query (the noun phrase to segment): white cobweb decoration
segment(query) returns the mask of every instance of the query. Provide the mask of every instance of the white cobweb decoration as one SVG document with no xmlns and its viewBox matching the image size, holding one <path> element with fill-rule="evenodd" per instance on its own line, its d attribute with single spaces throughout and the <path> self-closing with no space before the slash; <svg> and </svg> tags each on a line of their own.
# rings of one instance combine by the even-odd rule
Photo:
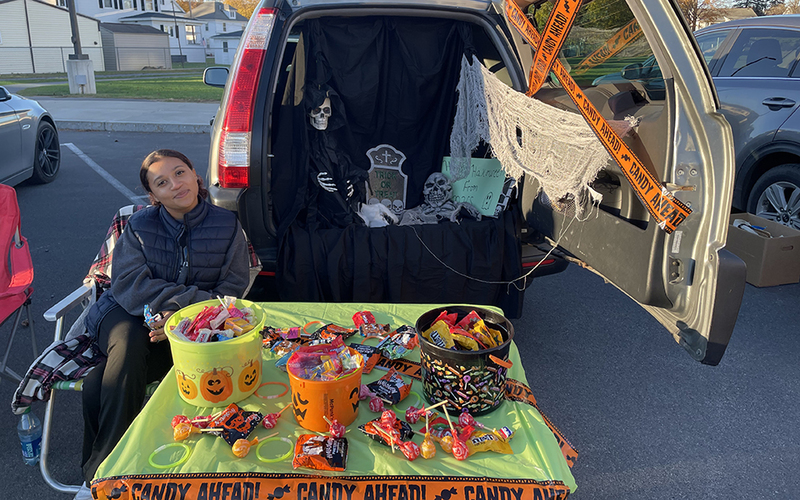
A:
<svg viewBox="0 0 800 500">
<path fill-rule="evenodd" d="M 554 200 L 569 198 L 578 199 L 579 193 L 595 179 L 598 173 L 607 163 L 610 157 L 581 115 L 553 107 L 514 90 L 499 80 L 474 57 L 471 66 L 463 56 L 460 78 L 457 88 L 459 95 L 453 129 L 450 140 L 451 156 L 450 172 L 452 180 L 462 179 L 469 174 L 471 153 L 483 142 L 491 146 L 493 155 L 500 161 L 506 174 L 518 179 L 524 173 L 536 178 L 547 195 Z"/>
</svg>

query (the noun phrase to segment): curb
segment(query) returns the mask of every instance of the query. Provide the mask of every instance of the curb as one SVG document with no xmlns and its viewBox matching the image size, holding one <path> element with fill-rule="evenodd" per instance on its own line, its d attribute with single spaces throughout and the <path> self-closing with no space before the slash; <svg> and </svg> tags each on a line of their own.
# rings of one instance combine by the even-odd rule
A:
<svg viewBox="0 0 800 500">
<path fill-rule="evenodd" d="M 211 129 L 211 125 L 157 123 L 145 122 L 115 122 L 111 121 L 105 122 L 74 120 L 56 120 L 57 130 L 84 131 L 102 131 L 125 132 L 138 132 L 155 133 L 159 132 L 178 133 L 210 133 Z"/>
</svg>

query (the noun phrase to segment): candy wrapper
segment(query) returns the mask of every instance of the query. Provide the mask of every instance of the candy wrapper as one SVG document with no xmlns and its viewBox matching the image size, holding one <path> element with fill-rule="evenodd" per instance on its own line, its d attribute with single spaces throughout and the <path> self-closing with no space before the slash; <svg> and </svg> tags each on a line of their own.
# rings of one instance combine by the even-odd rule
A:
<svg viewBox="0 0 800 500">
<path fill-rule="evenodd" d="M 341 336 L 343 341 L 355 334 L 358 330 L 345 328 L 331 323 L 321 327 L 311 334 L 310 341 L 310 345 L 315 345 L 327 343 L 331 343 L 337 336 Z"/>
<path fill-rule="evenodd" d="M 408 396 L 411 390 L 412 382 L 406 383 L 401 376 L 395 369 L 391 369 L 386 375 L 366 386 L 381 399 L 390 405 L 394 405 L 398 403 Z"/>
<path fill-rule="evenodd" d="M 388 334 L 391 330 L 389 324 L 376 324 L 363 324 L 359 326 L 359 333 L 363 336 L 384 336 Z"/>
<path fill-rule="evenodd" d="M 263 418 L 262 414 L 258 412 L 242 410 L 237 404 L 231 403 L 224 411 L 209 422 L 208 427 L 213 428 L 222 428 L 222 431 L 211 431 L 210 433 L 222 437 L 231 447 L 238 439 L 247 439 L 251 432 L 256 428 Z"/>
<path fill-rule="evenodd" d="M 408 423 L 399 419 L 395 419 L 394 423 L 391 428 L 381 425 L 381 418 L 377 418 L 363 424 L 358 427 L 362 432 L 371 438 L 389 447 L 391 443 L 385 434 L 377 430 L 375 426 L 377 424 L 397 437 L 401 441 L 408 441 L 413 437 L 414 432 Z"/>
<path fill-rule="evenodd" d="M 364 360 L 363 374 L 369 374 L 381 358 L 381 351 L 376 347 L 365 344 L 360 344 L 356 342 L 351 342 L 350 347 L 361 354 Z"/>
<path fill-rule="evenodd" d="M 249 308 L 245 307 L 240 309 L 235 306 L 236 299 L 232 297 L 225 297 L 218 306 L 207 306 L 193 318 L 184 318 L 173 328 L 172 333 L 185 340 L 195 342 L 207 342 L 224 340 L 247 333 L 253 329 L 256 322 L 254 312 Z"/>
<path fill-rule="evenodd" d="M 405 325 L 399 328 L 388 337 L 381 341 L 377 346 L 385 357 L 392 360 L 401 358 L 413 349 L 418 343 L 417 333 L 415 328 Z"/>
<path fill-rule="evenodd" d="M 450 327 L 443 321 L 434 322 L 429 329 L 422 332 L 422 336 L 435 345 L 442 348 L 449 349 L 453 348 L 455 344 L 450 331 Z"/>
<path fill-rule="evenodd" d="M 361 362 L 360 355 L 354 354 L 344 344 L 339 335 L 329 344 L 303 346 L 295 352 L 289 360 L 288 368 L 294 376 L 309 380 L 326 381 L 336 380 L 357 370 Z"/>
<path fill-rule="evenodd" d="M 354 314 L 352 318 L 355 326 L 358 328 L 365 324 L 375 324 L 376 320 L 373 314 L 369 311 L 361 311 Z"/>
<path fill-rule="evenodd" d="M 514 454 L 508 440 L 502 439 L 496 434 L 490 430 L 479 429 L 474 431 L 470 437 L 466 441 L 469 456 L 479 452 L 488 451 L 504 454 Z M 508 428 L 503 428 L 507 430 Z"/>
<path fill-rule="evenodd" d="M 292 464 L 294 469 L 301 468 L 306 468 L 318 470 L 339 471 L 344 471 L 346 467 L 348 448 L 348 442 L 346 438 L 337 438 L 312 434 L 303 434 L 297 440 L 295 448 L 295 455 Z"/>
</svg>

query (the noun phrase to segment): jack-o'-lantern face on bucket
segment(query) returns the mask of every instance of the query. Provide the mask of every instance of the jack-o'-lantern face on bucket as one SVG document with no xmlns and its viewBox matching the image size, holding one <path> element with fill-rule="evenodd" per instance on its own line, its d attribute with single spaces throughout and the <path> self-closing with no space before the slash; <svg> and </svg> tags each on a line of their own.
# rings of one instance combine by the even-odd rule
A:
<svg viewBox="0 0 800 500">
<path fill-rule="evenodd" d="M 215 368 L 210 372 L 206 372 L 202 375 L 200 385 L 200 392 L 207 401 L 215 403 L 225 400 L 233 393 L 233 384 L 230 375 L 224 370 L 218 370 Z"/>
<path fill-rule="evenodd" d="M 188 377 L 185 373 L 179 370 L 176 370 L 176 373 L 178 388 L 180 392 L 185 398 L 190 400 L 196 398 L 198 394 L 196 385 L 192 379 Z"/>
<path fill-rule="evenodd" d="M 245 392 L 249 392 L 255 388 L 261 380 L 261 365 L 260 361 L 250 360 L 244 367 L 241 372 L 238 379 L 238 386 L 240 391 Z"/>
</svg>

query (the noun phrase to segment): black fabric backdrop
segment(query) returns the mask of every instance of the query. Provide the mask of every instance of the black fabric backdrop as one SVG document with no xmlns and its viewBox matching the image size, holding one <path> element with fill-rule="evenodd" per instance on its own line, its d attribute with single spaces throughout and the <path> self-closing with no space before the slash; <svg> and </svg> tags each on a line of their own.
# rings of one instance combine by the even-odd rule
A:
<svg viewBox="0 0 800 500">
<path fill-rule="evenodd" d="M 518 314 L 522 297 L 514 288 L 471 280 L 449 270 L 425 249 L 422 241 L 445 263 L 460 273 L 487 281 L 511 280 L 521 275 L 520 250 L 516 236 L 518 220 L 513 210 L 496 219 L 411 227 L 366 228 L 353 213 L 354 201 L 363 200 L 365 172 L 371 167 L 365 152 L 380 144 L 390 144 L 406 155 L 402 171 L 408 175 L 407 208 L 422 203 L 422 186 L 430 173 L 441 170 L 442 158 L 447 155 L 462 54 L 473 52 L 470 28 L 453 20 L 374 18 L 310 20 L 305 25 L 293 62 L 286 94 L 274 122 L 277 128 L 271 176 L 273 206 L 280 242 L 276 272 L 281 299 L 295 301 L 467 302 L 499 305 L 511 318 Z M 333 113 L 327 130 L 321 132 L 311 128 L 307 115 L 330 90 Z M 340 186 L 340 193 L 328 193 L 320 188 L 315 179 L 318 171 L 329 171 Z M 341 194 L 348 179 L 357 187 L 356 197 L 348 202 Z"/>
</svg>

